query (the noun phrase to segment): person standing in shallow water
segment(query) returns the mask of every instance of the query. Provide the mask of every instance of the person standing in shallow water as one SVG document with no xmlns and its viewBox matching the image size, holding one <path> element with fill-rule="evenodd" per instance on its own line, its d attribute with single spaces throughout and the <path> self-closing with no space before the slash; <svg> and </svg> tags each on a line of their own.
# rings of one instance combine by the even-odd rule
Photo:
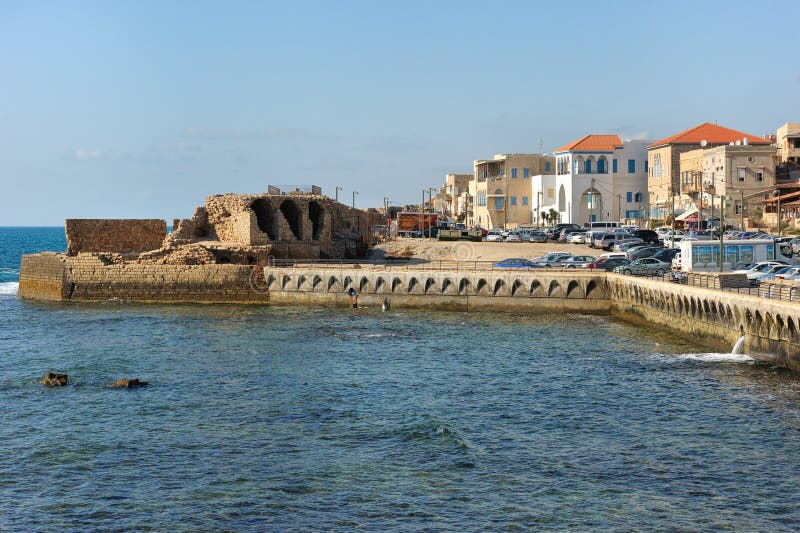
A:
<svg viewBox="0 0 800 533">
<path fill-rule="evenodd" d="M 349 293 L 351 300 L 352 308 L 357 310 L 358 306 L 358 296 L 356 292 L 353 288 L 350 288 Z"/>
</svg>

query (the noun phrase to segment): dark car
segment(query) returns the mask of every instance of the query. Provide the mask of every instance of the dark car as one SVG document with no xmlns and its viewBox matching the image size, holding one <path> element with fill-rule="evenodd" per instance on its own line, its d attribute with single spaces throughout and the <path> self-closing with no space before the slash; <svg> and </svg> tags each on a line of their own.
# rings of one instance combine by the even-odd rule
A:
<svg viewBox="0 0 800 533">
<path fill-rule="evenodd" d="M 630 232 L 632 236 L 640 239 L 644 242 L 655 245 L 659 243 L 658 234 L 654 231 L 645 229 L 633 230 L 635 231 Z"/>
<path fill-rule="evenodd" d="M 652 257 L 660 260 L 666 262 L 671 262 L 680 251 L 680 248 L 674 248 L 672 249 L 662 249 L 654 255 Z"/>
<path fill-rule="evenodd" d="M 588 264 L 586 267 L 592 269 L 600 269 L 610 271 L 619 266 L 625 265 L 631 262 L 627 259 L 619 257 L 610 257 L 612 258 L 601 259 L 594 262 Z"/>
<path fill-rule="evenodd" d="M 498 268 L 509 268 L 526 269 L 541 268 L 544 266 L 531 261 L 527 259 L 519 258 L 508 258 L 501 261 L 493 263 L 493 267 Z"/>
<path fill-rule="evenodd" d="M 643 248 L 639 248 L 633 251 L 628 253 L 628 257 L 631 261 L 642 258 L 651 257 L 663 250 L 663 248 L 649 247 L 645 247 Z"/>
</svg>

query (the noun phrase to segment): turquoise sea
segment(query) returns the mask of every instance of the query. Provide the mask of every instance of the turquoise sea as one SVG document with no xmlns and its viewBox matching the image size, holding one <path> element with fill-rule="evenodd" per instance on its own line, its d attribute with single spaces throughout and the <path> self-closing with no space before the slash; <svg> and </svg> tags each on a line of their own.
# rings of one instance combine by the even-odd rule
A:
<svg viewBox="0 0 800 533">
<path fill-rule="evenodd" d="M 597 316 L 422 312 L 399 308 L 351 310 L 217 305 L 44 304 L 20 301 L 15 297 L 20 253 L 65 248 L 63 228 L 0 228 L 0 531 L 332 531 L 685 530 L 792 531 L 800 529 L 800 380 L 799 375 L 738 356 L 708 353 L 706 348 L 657 331 Z M 68 372 L 72 386 L 48 390 L 37 383 L 45 371 Z M 107 389 L 105 384 L 121 377 L 139 377 L 151 384 L 140 390 Z"/>
</svg>

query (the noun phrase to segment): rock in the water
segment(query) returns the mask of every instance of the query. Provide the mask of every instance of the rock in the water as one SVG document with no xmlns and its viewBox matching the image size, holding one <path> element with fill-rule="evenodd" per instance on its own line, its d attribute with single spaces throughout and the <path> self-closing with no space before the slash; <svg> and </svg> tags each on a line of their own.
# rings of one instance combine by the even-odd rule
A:
<svg viewBox="0 0 800 533">
<path fill-rule="evenodd" d="M 107 385 L 108 387 L 113 388 L 134 388 L 147 386 L 149 382 L 141 381 L 137 378 L 124 378 L 116 381 Z"/>
<path fill-rule="evenodd" d="M 40 383 L 45 386 L 52 387 L 65 386 L 69 384 L 67 374 L 63 374 L 47 372 L 44 377 Z"/>
</svg>

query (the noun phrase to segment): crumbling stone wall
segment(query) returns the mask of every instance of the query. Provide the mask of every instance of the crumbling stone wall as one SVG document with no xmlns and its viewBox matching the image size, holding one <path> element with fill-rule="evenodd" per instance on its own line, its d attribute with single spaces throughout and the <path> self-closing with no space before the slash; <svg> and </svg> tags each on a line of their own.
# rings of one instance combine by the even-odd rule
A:
<svg viewBox="0 0 800 533">
<path fill-rule="evenodd" d="M 166 234 L 166 224 L 165 220 L 149 219 L 66 219 L 67 254 L 73 256 L 83 252 L 100 252 L 137 253 L 160 248 Z"/>
</svg>

